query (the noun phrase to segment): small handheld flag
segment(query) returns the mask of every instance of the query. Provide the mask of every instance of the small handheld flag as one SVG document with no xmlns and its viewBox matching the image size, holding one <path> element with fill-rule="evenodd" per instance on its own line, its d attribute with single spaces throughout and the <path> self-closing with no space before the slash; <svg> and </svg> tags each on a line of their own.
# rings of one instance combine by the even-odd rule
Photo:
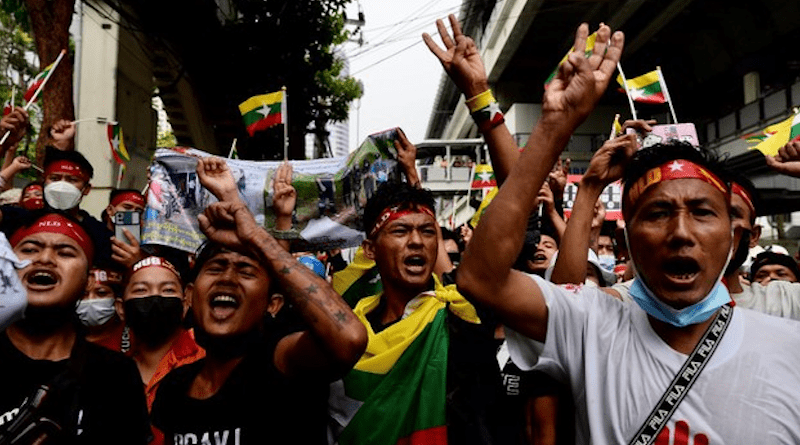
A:
<svg viewBox="0 0 800 445">
<path fill-rule="evenodd" d="M 473 180 L 472 179 L 471 189 L 476 189 L 491 188 L 497 185 L 495 176 L 491 165 L 487 164 L 480 164 L 475 166 Z"/>
<path fill-rule="evenodd" d="M 239 109 L 242 115 L 244 123 L 248 132 L 251 137 L 258 131 L 264 130 L 276 125 L 285 123 L 285 110 L 284 91 L 276 92 L 262 95 L 254 96 L 243 102 L 239 105 Z"/>
<path fill-rule="evenodd" d="M 118 164 L 123 164 L 131 159 L 125 147 L 122 129 L 119 124 L 107 124 L 107 133 L 110 146 L 113 155 Z"/>
<path fill-rule="evenodd" d="M 663 92 L 660 78 L 657 71 L 655 70 L 643 75 L 624 81 L 621 75 L 617 76 L 617 81 L 623 88 L 627 85 L 631 98 L 635 101 L 639 102 L 656 104 L 665 103 L 666 99 Z"/>
</svg>

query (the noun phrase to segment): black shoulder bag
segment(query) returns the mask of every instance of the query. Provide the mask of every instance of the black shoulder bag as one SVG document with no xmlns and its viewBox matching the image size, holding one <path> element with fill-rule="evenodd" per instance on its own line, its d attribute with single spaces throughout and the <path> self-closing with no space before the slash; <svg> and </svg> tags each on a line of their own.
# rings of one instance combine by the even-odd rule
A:
<svg viewBox="0 0 800 445">
<path fill-rule="evenodd" d="M 708 328 L 661 398 L 628 445 L 651 445 L 655 439 L 671 417 L 712 356 L 729 325 L 732 313 L 732 307 L 728 304 L 724 304 L 721 308 Z"/>
</svg>

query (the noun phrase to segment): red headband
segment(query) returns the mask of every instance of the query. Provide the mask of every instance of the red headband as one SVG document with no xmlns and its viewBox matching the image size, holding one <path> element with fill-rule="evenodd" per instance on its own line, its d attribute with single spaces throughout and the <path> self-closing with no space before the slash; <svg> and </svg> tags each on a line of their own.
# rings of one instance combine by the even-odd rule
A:
<svg viewBox="0 0 800 445">
<path fill-rule="evenodd" d="M 745 202 L 750 210 L 751 214 L 751 219 L 756 217 L 756 211 L 751 197 L 747 190 L 742 187 L 734 181 L 731 185 L 731 192 L 741 197 Z"/>
<path fill-rule="evenodd" d="M 416 206 L 408 209 L 398 210 L 400 206 L 395 206 L 384 209 L 376 221 L 372 229 L 369 233 L 369 238 L 373 237 L 385 226 L 392 221 L 409 214 L 420 213 L 427 214 L 435 219 L 435 216 L 433 212 L 430 208 L 423 206 Z"/>
<path fill-rule="evenodd" d="M 640 196 L 651 186 L 665 181 L 679 179 L 699 179 L 712 185 L 724 194 L 728 195 L 728 190 L 724 183 L 715 175 L 707 169 L 688 160 L 681 159 L 672 161 L 651 169 L 631 186 L 628 192 L 628 197 L 631 204 L 635 203 Z"/>
<path fill-rule="evenodd" d="M 104 285 L 116 285 L 121 284 L 123 280 L 121 274 L 117 272 L 108 270 L 94 268 L 90 272 L 94 277 L 96 283 Z"/>
<path fill-rule="evenodd" d="M 92 241 L 85 230 L 78 224 L 61 215 L 52 213 L 39 218 L 35 223 L 28 227 L 23 227 L 14 232 L 10 240 L 11 245 L 15 247 L 19 243 L 28 236 L 38 233 L 54 233 L 64 235 L 72 239 L 78 244 L 85 254 L 90 265 L 92 263 L 94 247 Z"/>
<path fill-rule="evenodd" d="M 56 173 L 72 175 L 80 178 L 87 183 L 90 179 L 88 173 L 83 170 L 78 164 L 67 160 L 59 160 L 48 164 L 44 173 L 45 177 L 51 174 Z"/>
<path fill-rule="evenodd" d="M 124 202 L 130 202 L 145 208 L 145 202 L 143 196 L 137 192 L 133 191 L 118 194 L 111 200 L 110 204 L 114 207 Z"/>
<path fill-rule="evenodd" d="M 142 269 L 149 267 L 161 267 L 167 269 L 173 273 L 177 276 L 179 280 L 182 280 L 180 273 L 177 270 L 170 262 L 163 258 L 155 256 L 150 256 L 134 264 L 131 270 L 131 275 Z"/>
</svg>

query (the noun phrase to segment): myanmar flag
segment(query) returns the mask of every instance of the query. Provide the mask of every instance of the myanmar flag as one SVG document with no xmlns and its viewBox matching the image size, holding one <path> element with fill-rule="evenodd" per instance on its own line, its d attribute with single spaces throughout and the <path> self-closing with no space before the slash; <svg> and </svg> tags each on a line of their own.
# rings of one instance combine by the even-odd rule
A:
<svg viewBox="0 0 800 445">
<path fill-rule="evenodd" d="M 286 113 L 284 95 L 282 90 L 277 92 L 255 96 L 241 103 L 239 107 L 245 125 L 251 138 L 255 132 L 266 129 L 279 124 L 285 123 L 285 117 Z"/>
<path fill-rule="evenodd" d="M 130 160 L 130 157 L 125 147 L 122 129 L 119 124 L 107 124 L 107 134 L 112 154 L 117 162 L 121 164 Z"/>
<path fill-rule="evenodd" d="M 596 41 L 597 33 L 595 32 L 587 37 L 585 53 L 584 54 L 587 59 L 591 55 Z M 574 45 L 561 60 L 557 66 L 550 75 L 549 75 L 544 84 L 545 88 L 547 87 L 557 74 L 559 68 L 567 59 L 570 53 L 574 50 Z"/>
<path fill-rule="evenodd" d="M 25 102 L 29 102 L 34 95 L 37 90 L 42 84 L 47 76 L 54 67 L 56 63 L 55 61 L 49 65 L 42 70 L 33 80 L 28 88 L 24 94 L 24 98 Z"/>
<path fill-rule="evenodd" d="M 655 104 L 666 103 L 666 99 L 662 89 L 662 85 L 658 71 L 655 70 L 632 79 L 627 79 L 627 85 L 631 99 L 638 102 Z M 625 89 L 625 84 L 622 79 L 621 74 L 617 78 L 617 82 Z"/>
<path fill-rule="evenodd" d="M 490 190 L 486 194 L 481 203 L 479 207 L 471 219 L 470 224 L 473 228 L 477 227 L 478 223 L 485 212 L 489 205 L 497 194 L 499 190 L 496 186 Z"/>
<path fill-rule="evenodd" d="M 363 247 L 359 246 L 356 251 L 353 261 L 344 269 L 332 275 L 331 285 L 334 289 L 345 301 L 353 309 L 360 299 L 369 296 L 378 294 L 382 292 L 382 284 L 376 263 L 372 260 L 366 257 Z"/>
<path fill-rule="evenodd" d="M 435 290 L 420 294 L 410 304 L 414 309 L 408 316 L 375 334 L 365 316 L 380 305 L 380 295 L 364 298 L 356 305 L 354 312 L 366 327 L 369 339 L 367 349 L 356 365 L 343 379 L 332 386 L 329 409 L 338 426 L 331 427 L 339 445 L 447 445 L 446 408 L 446 385 L 449 336 L 447 325 L 448 312 L 469 322 L 480 323 L 474 308 L 455 289 L 454 285 L 444 287 L 435 278 Z"/>
<path fill-rule="evenodd" d="M 475 168 L 474 176 L 471 185 L 471 189 L 493 188 L 497 185 L 495 176 L 491 165 L 487 164 L 478 164 Z"/>
<path fill-rule="evenodd" d="M 766 139 L 751 148 L 762 152 L 763 154 L 773 156 L 777 155 L 779 149 L 785 145 L 790 141 L 796 138 L 800 137 L 800 111 L 787 119 L 776 124 L 770 125 L 762 131 L 765 134 L 769 135 Z"/>
</svg>

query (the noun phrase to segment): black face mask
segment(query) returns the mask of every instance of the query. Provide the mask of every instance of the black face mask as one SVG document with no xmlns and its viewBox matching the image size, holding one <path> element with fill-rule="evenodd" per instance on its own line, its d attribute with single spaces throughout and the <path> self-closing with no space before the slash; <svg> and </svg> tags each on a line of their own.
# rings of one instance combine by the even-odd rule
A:
<svg viewBox="0 0 800 445">
<path fill-rule="evenodd" d="M 126 323 L 134 333 L 136 340 L 140 341 L 149 346 L 159 346 L 169 339 L 181 325 L 183 316 L 183 303 L 181 299 L 176 297 L 166 297 L 159 295 L 140 298 L 134 298 L 127 300 L 123 303 Z"/>
<path fill-rule="evenodd" d="M 748 230 L 742 230 L 742 238 L 741 238 L 725 271 L 724 276 L 728 276 L 740 268 L 746 260 L 749 253 L 750 231 Z"/>
</svg>

